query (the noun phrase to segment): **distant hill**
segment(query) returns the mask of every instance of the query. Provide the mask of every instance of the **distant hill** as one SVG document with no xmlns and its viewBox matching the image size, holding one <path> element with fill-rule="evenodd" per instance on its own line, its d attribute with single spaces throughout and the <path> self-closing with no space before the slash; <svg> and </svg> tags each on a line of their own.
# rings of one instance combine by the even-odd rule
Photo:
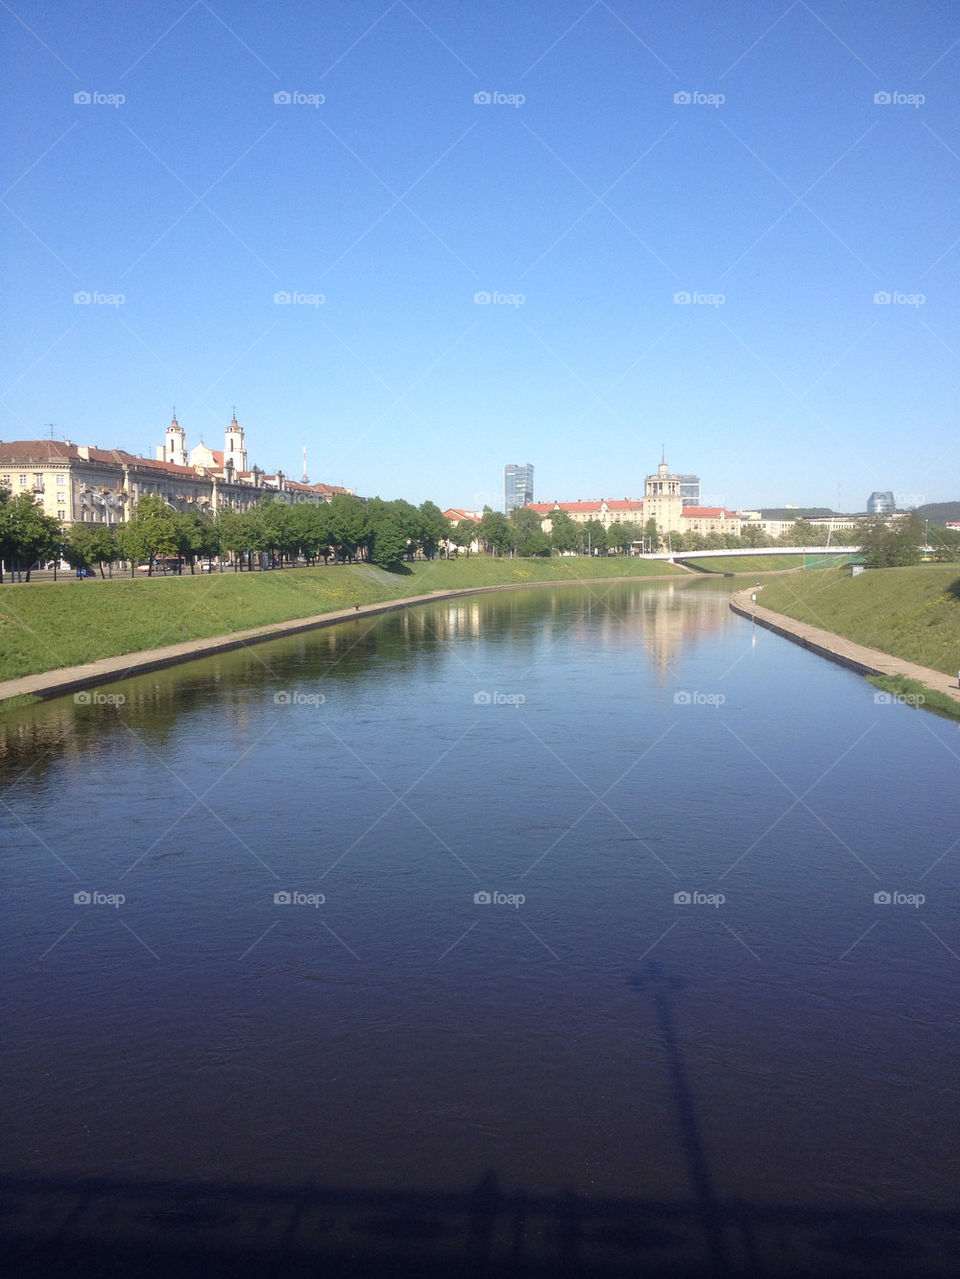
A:
<svg viewBox="0 0 960 1279">
<path fill-rule="evenodd" d="M 817 517 L 826 517 L 835 513 L 829 508 L 765 508 L 761 510 L 761 518 L 775 520 L 793 520 L 802 518 L 807 519 Z"/>
<path fill-rule="evenodd" d="M 943 525 L 948 522 L 960 522 L 960 501 L 945 502 L 925 504 L 916 508 L 916 514 L 932 523 Z"/>
</svg>

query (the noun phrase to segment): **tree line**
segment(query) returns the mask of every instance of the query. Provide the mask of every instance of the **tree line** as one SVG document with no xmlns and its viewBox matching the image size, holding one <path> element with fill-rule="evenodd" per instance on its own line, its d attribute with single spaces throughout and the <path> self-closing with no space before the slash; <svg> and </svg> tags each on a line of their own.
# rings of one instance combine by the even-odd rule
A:
<svg viewBox="0 0 960 1279">
<path fill-rule="evenodd" d="M 743 524 L 741 534 L 659 533 L 655 521 L 614 523 L 606 529 L 599 519 L 580 524 L 562 509 L 550 513 L 551 533 L 543 532 L 541 515 L 529 508 L 514 508 L 509 517 L 486 507 L 479 522 L 464 520 L 454 526 L 431 500 L 416 506 L 403 500 L 361 499 L 339 494 L 326 503 L 290 505 L 268 493 L 246 511 L 177 511 L 157 495 L 141 496 L 128 522 L 116 525 L 75 523 L 64 529 L 31 493 L 12 494 L 0 488 L 0 583 L 5 567 L 29 575 L 33 566 L 63 559 L 74 569 L 104 572 L 105 566 L 122 561 L 148 564 L 148 572 L 163 571 L 170 561 L 195 573 L 197 561 L 230 561 L 237 572 L 270 564 L 366 561 L 390 570 L 413 558 L 466 553 L 477 547 L 491 555 L 546 556 L 557 554 L 628 554 L 638 548 L 644 551 L 753 550 L 771 546 L 825 546 L 829 530 L 799 518 L 779 539 L 770 538 L 759 529 Z M 888 525 L 881 517 L 868 518 L 844 538 L 857 543 L 869 562 L 884 566 L 918 562 L 925 539 L 947 560 L 960 556 L 960 533 L 934 526 L 911 514 Z"/>
</svg>

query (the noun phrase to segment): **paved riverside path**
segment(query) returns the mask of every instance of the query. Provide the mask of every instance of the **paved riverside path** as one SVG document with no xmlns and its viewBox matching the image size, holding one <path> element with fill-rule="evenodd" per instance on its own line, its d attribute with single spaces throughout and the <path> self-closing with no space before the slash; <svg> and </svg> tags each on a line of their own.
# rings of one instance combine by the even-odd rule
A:
<svg viewBox="0 0 960 1279">
<path fill-rule="evenodd" d="M 906 677 L 919 682 L 928 688 L 944 693 L 960 705 L 960 690 L 957 677 L 857 643 L 830 631 L 801 622 L 753 603 L 751 597 L 755 592 L 749 589 L 735 592 L 730 598 L 730 607 L 736 613 L 806 648 L 863 674 Z"/>
<path fill-rule="evenodd" d="M 219 636 L 201 638 L 155 649 L 102 658 L 82 665 L 50 670 L 0 682 L 0 709 L 5 700 L 26 695 L 48 698 L 110 682 L 272 639 L 429 602 L 487 593 L 564 586 L 597 586 L 637 582 L 665 582 L 686 585 L 690 578 L 670 574 L 663 575 L 570 579 L 539 582 L 522 582 L 456 589 L 440 589 L 426 593 L 281 622 Z"/>
</svg>

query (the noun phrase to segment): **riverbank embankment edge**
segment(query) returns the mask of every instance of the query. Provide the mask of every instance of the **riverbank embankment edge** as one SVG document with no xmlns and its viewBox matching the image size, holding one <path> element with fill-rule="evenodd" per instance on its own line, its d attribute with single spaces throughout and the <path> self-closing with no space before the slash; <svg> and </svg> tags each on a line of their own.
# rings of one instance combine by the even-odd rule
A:
<svg viewBox="0 0 960 1279">
<path fill-rule="evenodd" d="M 912 680 L 935 692 L 944 694 L 960 706 L 960 690 L 957 679 L 939 671 L 855 642 L 833 632 L 801 622 L 763 607 L 755 602 L 756 592 L 748 589 L 735 592 L 730 598 L 730 607 L 733 612 L 817 654 L 866 676 Z"/>
</svg>

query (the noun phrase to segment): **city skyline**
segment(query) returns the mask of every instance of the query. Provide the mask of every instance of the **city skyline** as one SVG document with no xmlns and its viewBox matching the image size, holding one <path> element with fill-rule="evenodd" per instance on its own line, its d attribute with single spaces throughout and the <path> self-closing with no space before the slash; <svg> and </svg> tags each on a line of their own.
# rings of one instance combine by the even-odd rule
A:
<svg viewBox="0 0 960 1279">
<path fill-rule="evenodd" d="M 540 495 L 610 492 L 609 476 L 629 476 L 635 492 L 665 437 L 676 468 L 705 475 L 705 497 L 734 509 L 797 501 L 844 510 L 894 483 L 901 506 L 956 498 L 960 484 L 957 401 L 960 229 L 953 192 L 960 158 L 952 104 L 959 51 L 954 11 L 930 0 L 908 9 L 887 0 L 856 12 L 835 4 L 746 9 L 687 2 L 662 10 L 609 3 L 489 4 L 481 13 L 439 3 L 332 3 L 319 12 L 282 4 L 79 10 L 57 0 L 6 11 L 8 139 L 3 164 L 9 310 L 0 375 L 0 439 L 68 438 L 148 454 L 173 402 L 194 439 L 218 435 L 234 403 L 269 471 L 300 475 L 304 445 L 314 474 L 364 493 L 499 507 L 502 457 L 533 457 Z"/>
</svg>

